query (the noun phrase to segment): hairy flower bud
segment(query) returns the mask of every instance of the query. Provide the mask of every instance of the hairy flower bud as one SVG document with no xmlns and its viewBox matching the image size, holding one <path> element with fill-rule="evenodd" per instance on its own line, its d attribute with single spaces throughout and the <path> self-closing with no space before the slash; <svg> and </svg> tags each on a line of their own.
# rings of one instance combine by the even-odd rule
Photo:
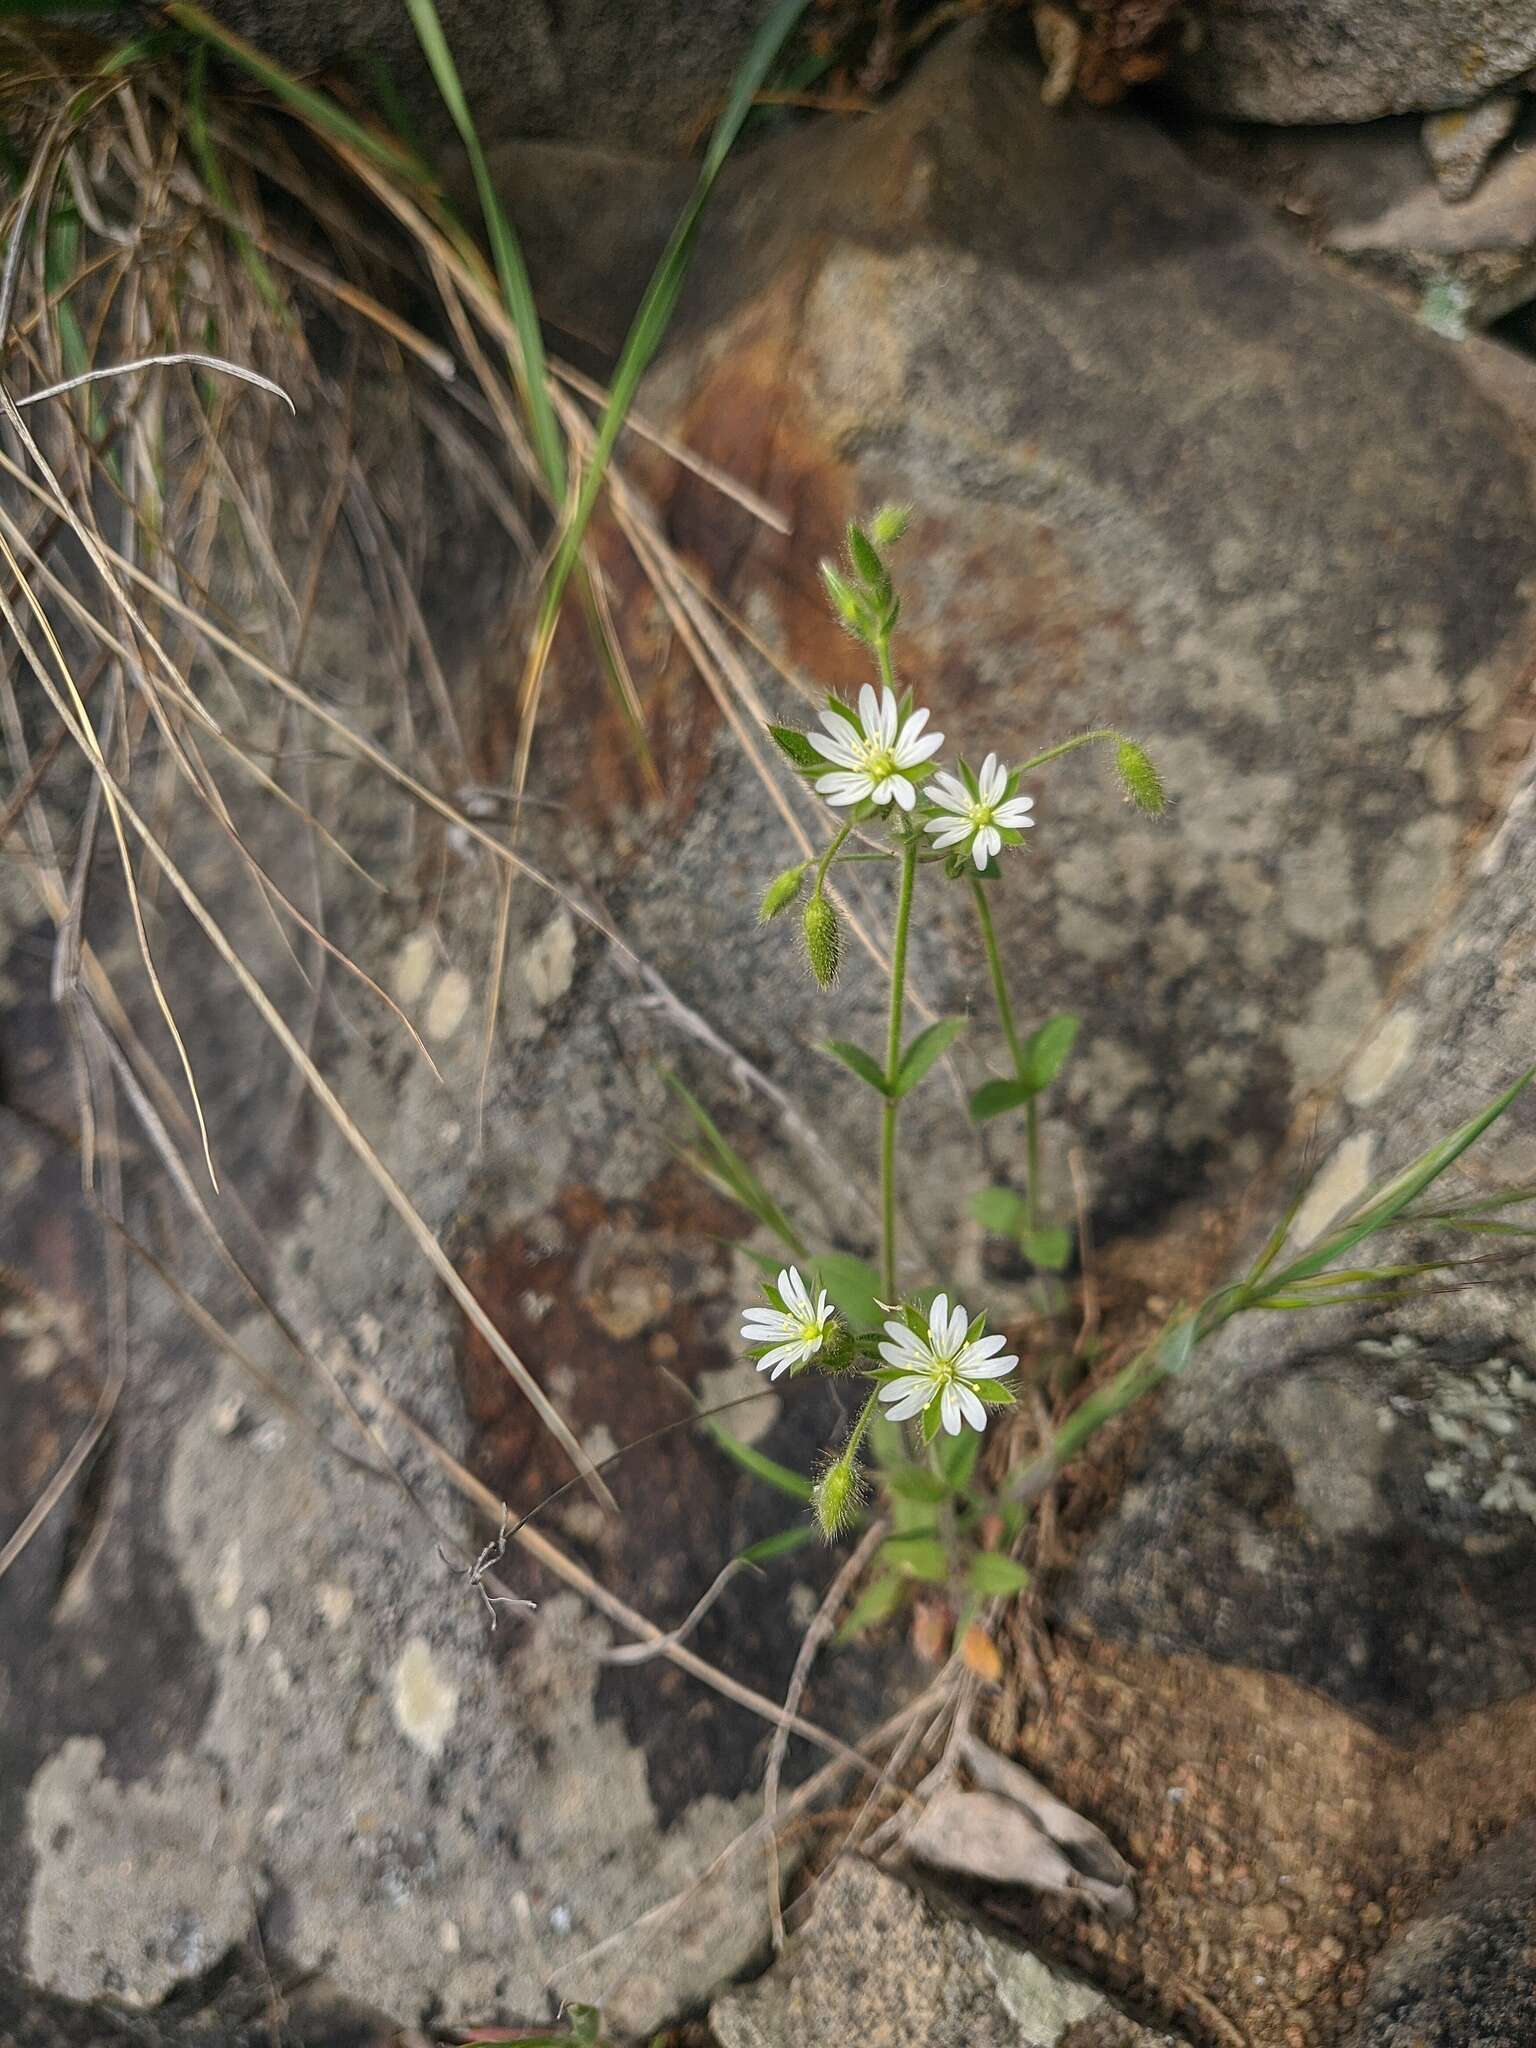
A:
<svg viewBox="0 0 1536 2048">
<path fill-rule="evenodd" d="M 869 605 L 862 593 L 856 589 L 831 560 L 823 560 L 819 566 L 820 575 L 833 609 L 847 630 L 860 640 L 869 643 L 874 631 L 874 617 Z"/>
<path fill-rule="evenodd" d="M 810 863 L 803 862 L 783 871 L 768 885 L 762 897 L 759 909 L 759 923 L 765 923 L 777 917 L 793 905 L 800 895 Z"/>
<path fill-rule="evenodd" d="M 850 1443 L 838 1458 L 825 1467 L 816 1483 L 813 1494 L 813 1508 L 818 1525 L 824 1537 L 830 1542 L 846 1532 L 858 1515 L 866 1496 L 866 1486 L 855 1443 Z"/>
<path fill-rule="evenodd" d="M 870 523 L 871 535 L 876 547 L 883 548 L 893 545 L 901 540 L 909 523 L 912 508 L 908 505 L 892 503 L 879 508 Z"/>
<path fill-rule="evenodd" d="M 1123 792 L 1128 801 L 1144 813 L 1155 816 L 1163 813 L 1168 802 L 1161 778 L 1145 750 L 1137 742 L 1122 738 L 1116 747 L 1116 772 Z"/>
<path fill-rule="evenodd" d="M 837 1320 L 830 1325 L 814 1362 L 817 1369 L 829 1375 L 835 1375 L 857 1368 L 861 1359 L 860 1346 L 853 1333 L 843 1321 Z"/>
<path fill-rule="evenodd" d="M 847 527 L 846 538 L 849 558 L 856 572 L 877 596 L 883 598 L 889 594 L 889 579 L 878 551 L 862 528 L 852 520 Z"/>
<path fill-rule="evenodd" d="M 803 913 L 802 926 L 807 958 L 819 985 L 825 990 L 831 988 L 838 973 L 841 946 L 839 921 L 832 904 L 824 895 L 817 893 L 808 902 Z"/>
</svg>

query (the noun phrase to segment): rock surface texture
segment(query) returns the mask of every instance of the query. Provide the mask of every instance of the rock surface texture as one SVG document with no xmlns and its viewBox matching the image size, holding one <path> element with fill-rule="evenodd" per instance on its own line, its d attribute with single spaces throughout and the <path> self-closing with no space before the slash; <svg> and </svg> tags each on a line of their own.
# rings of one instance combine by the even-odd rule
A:
<svg viewBox="0 0 1536 2048">
<path fill-rule="evenodd" d="M 1522 689 L 1531 537 L 1528 454 L 1452 349 L 1316 260 L 1134 116 L 1063 116 L 1040 106 L 1034 77 L 985 35 L 952 37 L 891 107 L 866 123 L 819 130 L 754 161 L 750 183 L 707 231 L 674 340 L 645 397 L 646 411 L 787 513 L 794 536 L 768 534 L 687 475 L 659 479 L 673 540 L 698 555 L 799 676 L 855 684 L 860 665 L 802 573 L 807 553 L 834 551 L 847 516 L 891 496 L 916 506 L 906 551 L 903 674 L 955 747 L 1015 759 L 1084 725 L 1118 724 L 1146 739 L 1174 795 L 1172 817 L 1156 830 L 1115 804 L 1087 756 L 1041 778 L 1031 853 L 1008 915 L 1036 987 L 1090 1019 L 1062 1096 L 1111 1222 L 1198 1184 L 1213 1159 L 1250 1173 L 1277 1143 L 1300 1099 L 1335 1075 L 1377 1011 L 1402 951 L 1430 929 L 1478 821 L 1507 778 L 1502 717 Z M 962 898 L 945 933 L 968 947 Z"/>
<path fill-rule="evenodd" d="M 861 1859 L 848 1858 L 827 1875 L 805 1925 L 766 1977 L 715 2002 L 709 2021 L 722 2048 L 840 2048 L 854 2029 L 862 2048 L 906 2048 L 906 2043 L 965 2044 L 965 2048 L 1179 2048 L 1173 2036 L 1147 2030 L 1125 2016 L 1103 1994 L 1008 1941 L 930 1904 L 924 1897 Z"/>
<path fill-rule="evenodd" d="M 1350 2048 L 1520 2048 L 1529 2039 L 1536 2006 L 1536 1824 L 1536 1819 L 1509 1831 L 1432 1898 L 1418 1918 L 1398 1938 L 1376 1966 Z"/>
<path fill-rule="evenodd" d="M 1493 1262 L 1476 1271 L 1475 1284 L 1397 1307 L 1243 1319 L 1213 1343 L 1160 1415 L 1126 1494 L 1078 1567 L 1062 1611 L 1114 1638 L 1271 1670 L 1316 1687 L 1379 1727 L 1402 1734 L 1446 1714 L 1485 1705 L 1536 1685 L 1536 1611 L 1528 1593 L 1536 1560 L 1536 1286 Z M 1536 983 L 1529 952 L 1529 906 L 1536 883 L 1536 784 L 1526 779 L 1459 912 L 1360 1054 L 1315 1138 L 1317 1173 L 1295 1222 L 1294 1241 L 1304 1243 L 1381 1175 L 1414 1158 L 1508 1086 L 1536 1038 Z M 1474 1193 L 1536 1179 L 1536 1107 L 1525 1097 L 1469 1156 L 1457 1185 Z M 1405 1255 L 1428 1237 L 1403 1232 Z"/>
<path fill-rule="evenodd" d="M 437 0 L 437 10 L 480 132 L 487 141 L 527 135 L 558 136 L 572 141 L 688 149 L 707 131 L 759 26 L 771 12 L 772 0 L 627 0 L 619 8 L 602 0 Z M 389 0 L 330 0 L 321 8 L 296 0 L 215 0 L 209 11 L 285 67 L 302 73 L 339 68 L 369 80 L 368 64 L 382 61 L 418 122 L 446 140 L 450 128 L 406 8 Z"/>
<path fill-rule="evenodd" d="M 1001 45 L 956 37 L 885 113 L 775 144 L 727 198 L 645 409 L 785 510 L 794 532 L 773 537 L 698 477 L 654 458 L 658 516 L 801 679 L 863 679 L 824 615 L 813 566 L 853 512 L 891 495 L 918 505 L 904 554 L 905 674 L 956 746 L 1017 757 L 1090 721 L 1124 724 L 1149 742 L 1178 801 L 1166 829 L 1131 819 L 1084 761 L 1041 787 L 1035 845 L 998 907 L 1026 1010 L 1076 1006 L 1091 1020 L 1063 1093 L 1107 1230 L 1259 1168 L 1303 1097 L 1346 1062 L 1498 801 L 1529 641 L 1536 538 L 1525 449 L 1453 350 L 1335 276 L 1136 119 L 1060 117 Z M 8 864 L 0 984 L 0 1369 L 18 1393 L 0 1437 L 0 1499 L 13 1529 L 90 1418 L 122 1327 L 133 1372 L 96 1455 L 0 1583 L 0 1957 L 59 1995 L 150 2003 L 251 1935 L 410 2023 L 536 2018 L 576 1995 L 638 2032 L 701 2000 L 763 1948 L 763 1885 L 732 1871 L 657 1932 L 588 1953 L 697 1875 L 756 1811 L 766 1726 L 672 1665 L 604 1662 L 624 1628 L 514 1549 L 501 1576 L 541 1609 L 491 1620 L 463 1574 L 507 1503 L 525 1511 L 572 1468 L 421 1260 L 386 1200 L 171 905 L 156 945 L 200 1080 L 226 1193 L 208 1190 L 178 1082 L 162 1102 L 199 1200 L 166 1188 L 144 1127 L 123 1115 L 136 1229 L 236 1340 L 237 1357 L 133 1259 L 111 1316 L 98 1220 L 79 1197 L 74 1101 L 47 983 L 52 933 Z M 869 1251 L 874 1145 L 865 1099 L 815 1047 L 830 1015 L 778 930 L 753 930 L 761 885 L 796 854 L 786 821 L 633 573 L 611 576 L 665 794 L 647 794 L 624 720 L 571 651 L 550 676 L 519 843 L 565 890 L 513 889 L 503 1007 L 481 1096 L 484 990 L 497 945 L 500 871 L 480 844 L 339 759 L 335 735 L 301 728 L 328 826 L 385 884 L 382 896 L 247 795 L 238 822 L 297 900 L 323 875 L 327 927 L 416 1022 L 443 1076 L 340 970 L 302 982 L 225 837 L 178 815 L 177 847 L 262 981 L 303 1020 L 334 1088 L 594 1459 L 691 1408 L 761 1389 L 736 1351 L 747 1221 L 676 1158 L 684 1127 L 663 1070 L 679 1068 L 816 1243 Z M 499 529 L 471 525 L 385 445 L 379 493 L 441 507 L 440 547 L 422 577 L 466 739 L 456 749 L 430 705 L 414 715 L 367 561 L 323 578 L 304 668 L 329 705 L 447 788 L 506 790 L 526 620 L 499 619 L 519 568 Z M 539 1524 L 581 1568 L 670 1628 L 727 1559 L 798 1515 L 688 1427 L 611 1472 L 622 1520 L 575 1488 Z M 1529 1344 L 1513 1304 L 1506 1324 L 1420 1332 L 1427 1374 L 1476 1334 L 1489 1387 L 1471 1420 L 1404 1382 L 1405 1432 L 1461 1428 L 1430 1506 L 1458 1544 L 1494 1685 L 1516 1682 L 1531 1648 L 1494 1593 L 1525 1562 L 1530 1521 L 1483 1498 L 1517 1445 Z M 910 1102 L 909 1272 L 974 1287 L 984 1270 L 969 1192 L 1023 1164 L 1021 1135 L 971 1130 L 942 1074 Z M 1505 1063 L 1481 1030 L 1528 1034 L 1512 927 L 1441 955 L 1449 1049 L 1415 1057 L 1424 1102 L 1450 1117 Z M 691 1645 L 778 1698 L 831 1565 L 814 1549 L 730 1587 Z M 741 1412 L 740 1433 L 803 1471 L 844 1420 L 832 1386 L 795 1382 Z M 914 944 L 916 996 L 936 1012 L 977 1008 L 986 980 L 961 897 Z M 910 1674 L 844 1652 L 805 1704 L 843 1737 L 870 1724 Z M 333 482 L 304 468 L 305 423 L 273 429 L 295 588 Z M 127 923 L 102 882 L 92 940 L 158 1034 Z M 876 1043 L 883 995 L 874 965 L 852 944 L 834 1028 Z M 295 746 L 293 724 L 242 672 L 243 733 L 257 758 Z M 1425 1706 L 1465 1700 L 1448 1636 L 1425 1638 Z M 474 1519 L 396 1403 L 488 1489 Z M 228 1232 L 259 1294 L 206 1245 L 200 1205 Z M 958 1059 L 971 1086 L 997 1065 L 980 1025 Z M 891 907 L 878 879 L 849 888 L 874 931 Z M 764 670 L 764 704 L 805 718 L 806 702 Z"/>
<path fill-rule="evenodd" d="M 1278 123 L 1361 121 L 1400 112 L 1466 106 L 1536 65 L 1536 23 L 1523 0 L 1212 0 L 1199 10 L 1200 41 L 1174 74 L 1178 90 L 1203 110 L 1245 120 Z"/>
</svg>

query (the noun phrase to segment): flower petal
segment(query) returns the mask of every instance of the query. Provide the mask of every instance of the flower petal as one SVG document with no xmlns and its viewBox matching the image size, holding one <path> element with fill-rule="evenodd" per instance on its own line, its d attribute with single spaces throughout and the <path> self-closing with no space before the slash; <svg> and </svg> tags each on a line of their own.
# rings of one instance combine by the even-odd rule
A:
<svg viewBox="0 0 1536 2048">
<path fill-rule="evenodd" d="M 819 778 L 816 784 L 817 793 L 834 806 L 844 806 L 856 804 L 870 795 L 872 786 L 868 774 L 839 771 Z"/>
<path fill-rule="evenodd" d="M 943 1427 L 949 1435 L 958 1435 L 961 1428 L 960 1403 L 955 1385 L 947 1385 L 943 1391 L 940 1403 L 941 1416 Z"/>
<path fill-rule="evenodd" d="M 835 733 L 828 737 L 811 731 L 806 735 L 813 747 L 827 760 L 848 768 L 857 768 L 860 758 L 857 748 L 845 730 L 841 733 Z"/>
<path fill-rule="evenodd" d="M 879 700 L 872 685 L 866 683 L 860 689 L 858 699 L 859 720 L 864 733 L 870 740 L 878 740 L 881 730 L 881 717 Z"/>
<path fill-rule="evenodd" d="M 883 745 L 889 748 L 897 738 L 899 718 L 899 706 L 894 693 L 888 685 L 882 689 L 878 725 L 878 734 Z"/>
<path fill-rule="evenodd" d="M 916 794 L 914 785 L 903 775 L 896 775 L 889 778 L 884 786 L 902 810 L 910 813 L 915 806 Z"/>
<path fill-rule="evenodd" d="M 949 1299 L 946 1292 L 940 1291 L 932 1300 L 928 1314 L 928 1321 L 930 1344 L 936 1352 L 942 1350 L 949 1317 Z"/>
<path fill-rule="evenodd" d="M 931 1401 L 934 1389 L 931 1382 L 924 1380 L 911 1380 L 892 1383 L 879 1390 L 879 1398 L 886 1407 L 887 1418 L 893 1421 L 904 1421 L 921 1412 Z"/>
<path fill-rule="evenodd" d="M 933 836 L 936 848 L 943 849 L 965 840 L 970 835 L 971 827 L 967 821 L 950 817 L 928 819 L 924 829 Z"/>
<path fill-rule="evenodd" d="M 930 758 L 942 748 L 945 734 L 937 732 L 914 738 L 910 737 L 910 724 L 891 749 L 899 766 L 910 768 Z"/>
<path fill-rule="evenodd" d="M 986 1409 L 977 1395 L 969 1387 L 957 1383 L 953 1389 L 959 1409 L 965 1420 L 974 1428 L 979 1431 L 986 1427 L 987 1417 Z"/>
</svg>

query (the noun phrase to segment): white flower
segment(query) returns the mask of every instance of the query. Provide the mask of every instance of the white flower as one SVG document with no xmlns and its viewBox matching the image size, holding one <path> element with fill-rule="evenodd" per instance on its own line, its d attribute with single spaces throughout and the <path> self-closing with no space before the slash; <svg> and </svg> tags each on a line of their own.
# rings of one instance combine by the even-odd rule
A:
<svg viewBox="0 0 1536 2048">
<path fill-rule="evenodd" d="M 936 774 L 927 795 L 946 815 L 928 819 L 925 828 L 934 838 L 936 848 L 944 849 L 969 840 L 971 854 L 977 868 L 982 870 L 1003 845 L 1001 828 L 1017 830 L 1034 826 L 1032 797 L 1005 798 L 1009 780 L 1008 773 L 992 752 L 984 760 L 974 792 L 948 771 Z"/>
<path fill-rule="evenodd" d="M 879 1397 L 892 1421 L 903 1421 L 919 1414 L 938 1397 L 943 1428 L 951 1435 L 958 1434 L 963 1420 L 979 1431 L 986 1427 L 986 1407 L 969 1382 L 1002 1378 L 1018 1364 L 1017 1356 L 998 1357 L 1007 1340 L 999 1334 L 968 1341 L 969 1317 L 958 1303 L 951 1309 L 947 1295 L 939 1293 L 929 1309 L 927 1336 L 920 1336 L 904 1322 L 890 1319 L 884 1326 L 889 1340 L 877 1347 L 884 1362 L 904 1375 L 879 1388 Z"/>
<path fill-rule="evenodd" d="M 828 709 L 820 715 L 827 734 L 809 733 L 810 742 L 835 770 L 819 775 L 816 790 L 834 806 L 850 806 L 868 799 L 880 806 L 893 800 L 908 813 L 914 808 L 917 790 L 911 772 L 938 751 L 944 741 L 941 733 L 922 734 L 929 715 L 926 710 L 914 711 L 903 720 L 894 692 L 886 686 L 878 698 L 873 687 L 866 683 L 859 692 L 857 724 L 849 713 Z"/>
<path fill-rule="evenodd" d="M 748 1347 L 771 1346 L 756 1362 L 758 1371 L 768 1370 L 774 1380 L 791 1367 L 811 1359 L 820 1350 L 834 1317 L 826 1290 L 821 1290 L 814 1306 L 804 1280 L 794 1267 L 787 1267 L 778 1274 L 777 1292 L 783 1307 L 760 1306 L 748 1309 L 743 1316 L 742 1339 Z"/>
</svg>

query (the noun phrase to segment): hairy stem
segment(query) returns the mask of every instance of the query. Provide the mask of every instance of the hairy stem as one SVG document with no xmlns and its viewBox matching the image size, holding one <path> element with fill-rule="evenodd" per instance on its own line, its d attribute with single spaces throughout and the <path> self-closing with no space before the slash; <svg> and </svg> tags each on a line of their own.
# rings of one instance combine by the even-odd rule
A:
<svg viewBox="0 0 1536 2048">
<path fill-rule="evenodd" d="M 901 1054 L 902 1027 L 908 941 L 918 850 L 917 835 L 911 832 L 901 848 L 901 873 L 893 943 L 885 1076 L 888 1088 L 894 1090 Z M 881 1180 L 882 1208 L 882 1283 L 887 1301 L 896 1300 L 896 1242 L 895 1147 L 898 1104 L 893 1094 L 888 1094 L 882 1112 Z"/>
<path fill-rule="evenodd" d="M 840 829 L 827 848 L 818 865 L 813 892 L 813 896 L 818 896 L 823 893 L 826 876 L 835 857 L 849 836 L 853 828 L 852 823 L 848 822 Z"/>
</svg>

